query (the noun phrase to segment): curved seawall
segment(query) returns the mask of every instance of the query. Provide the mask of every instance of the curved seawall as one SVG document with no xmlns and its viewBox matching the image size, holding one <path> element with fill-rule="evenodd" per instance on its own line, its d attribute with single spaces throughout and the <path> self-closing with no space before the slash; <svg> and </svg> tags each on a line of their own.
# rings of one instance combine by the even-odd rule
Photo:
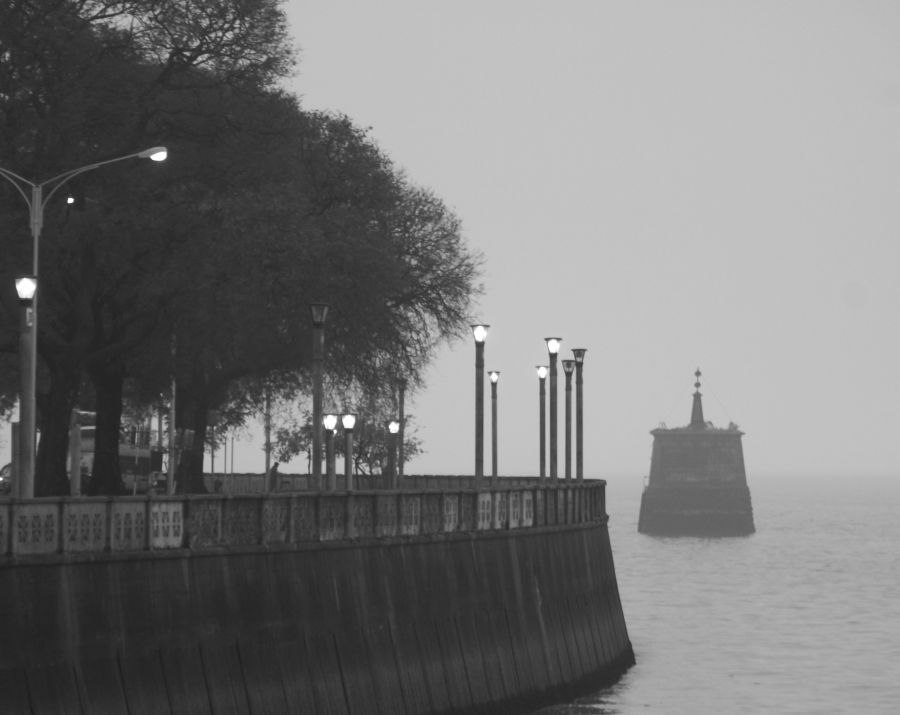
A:
<svg viewBox="0 0 900 715">
<path fill-rule="evenodd" d="M 87 500 L 56 500 L 62 554 L 5 557 L 0 563 L 0 712 L 165 713 L 426 713 L 517 712 L 612 681 L 634 661 L 617 589 L 600 481 L 582 487 L 436 494 L 364 493 L 325 496 L 223 497 L 128 501 L 148 510 L 147 549 L 115 552 L 118 500 L 94 500 L 107 516 L 106 550 L 66 548 L 69 532 L 77 543 L 79 526 L 102 529 L 101 520 L 64 518 Z M 7 506 L 7 549 L 16 552 L 17 528 L 46 522 L 22 519 L 21 504 Z M 272 518 L 273 506 L 285 506 L 286 522 Z M 164 538 L 162 513 L 177 514 L 165 523 L 170 529 Z M 284 533 L 283 543 L 267 543 L 272 533 Z M 165 539 L 171 548 L 151 548 Z"/>
</svg>

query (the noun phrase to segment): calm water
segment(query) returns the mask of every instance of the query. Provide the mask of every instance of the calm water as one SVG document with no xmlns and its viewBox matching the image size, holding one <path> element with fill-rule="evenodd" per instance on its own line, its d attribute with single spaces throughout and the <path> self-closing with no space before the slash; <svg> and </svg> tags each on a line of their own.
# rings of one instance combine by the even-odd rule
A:
<svg viewBox="0 0 900 715">
<path fill-rule="evenodd" d="M 750 478 L 757 534 L 742 539 L 653 538 L 636 533 L 641 479 L 608 479 L 610 527 L 620 592 L 637 663 L 614 687 L 572 704 L 540 710 L 540 715 L 661 713 L 674 715 L 700 713 L 852 713 L 856 715 L 900 713 L 900 479 L 867 477 L 836 480 Z"/>
</svg>

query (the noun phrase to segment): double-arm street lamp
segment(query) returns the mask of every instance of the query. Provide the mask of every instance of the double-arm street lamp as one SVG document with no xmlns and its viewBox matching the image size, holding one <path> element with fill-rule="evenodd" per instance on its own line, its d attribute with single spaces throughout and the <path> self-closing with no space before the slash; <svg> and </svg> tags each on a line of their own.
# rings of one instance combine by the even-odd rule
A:
<svg viewBox="0 0 900 715">
<path fill-rule="evenodd" d="M 37 282 L 39 274 L 39 246 L 44 220 L 44 211 L 49 201 L 59 188 L 76 176 L 110 164 L 134 158 L 146 158 L 156 161 L 166 160 L 167 152 L 165 147 L 157 146 L 137 152 L 85 165 L 62 173 L 40 183 L 35 183 L 8 169 L 0 167 L 0 176 L 13 185 L 29 207 L 29 222 L 32 239 L 32 278 L 34 282 L 34 289 L 26 309 L 31 313 L 31 324 L 27 333 L 27 341 L 23 337 L 22 344 L 23 356 L 21 361 L 26 374 L 21 375 L 22 388 L 20 418 L 20 461 L 17 479 L 19 498 L 30 498 L 34 497 L 34 476 L 36 433 L 35 424 L 35 392 L 38 324 L 37 317 Z"/>
</svg>

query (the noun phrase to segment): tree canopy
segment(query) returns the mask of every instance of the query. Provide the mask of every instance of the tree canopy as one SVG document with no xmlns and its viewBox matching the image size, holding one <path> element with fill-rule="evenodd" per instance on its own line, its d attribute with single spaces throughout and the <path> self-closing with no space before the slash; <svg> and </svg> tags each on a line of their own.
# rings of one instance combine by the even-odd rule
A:
<svg viewBox="0 0 900 715">
<path fill-rule="evenodd" d="M 312 348 L 309 302 L 329 302 L 326 348 L 329 382 L 376 399 L 401 375 L 414 387 L 437 346 L 463 329 L 477 287 L 480 259 L 463 241 L 460 221 L 432 192 L 412 184 L 364 131 L 345 116 L 307 111 L 277 84 L 294 64 L 283 14 L 276 0 L 199 0 L 195 2 L 37 0 L 0 7 L 0 165 L 37 181 L 71 168 L 165 143 L 170 158 L 161 166 L 132 160 L 79 176 L 66 187 L 78 200 L 70 207 L 61 195 L 47 206 L 40 249 L 38 406 L 41 432 L 35 494 L 65 493 L 67 421 L 75 405 L 97 409 L 96 453 L 90 490 L 113 494 L 122 487 L 116 454 L 123 399 L 139 407 L 167 401 L 171 379 L 177 382 L 177 425 L 203 436 L 209 410 L 217 409 L 235 425 L 257 410 L 267 390 L 291 400 L 307 392 Z M 15 364 L 18 330 L 12 275 L 29 272 L 31 252 L 26 207 L 12 186 L 0 185 L 0 229 L 4 246 L 0 278 L 0 409 L 8 410 L 18 386 Z M 202 440 L 182 465 L 184 488 L 201 489 Z"/>
</svg>

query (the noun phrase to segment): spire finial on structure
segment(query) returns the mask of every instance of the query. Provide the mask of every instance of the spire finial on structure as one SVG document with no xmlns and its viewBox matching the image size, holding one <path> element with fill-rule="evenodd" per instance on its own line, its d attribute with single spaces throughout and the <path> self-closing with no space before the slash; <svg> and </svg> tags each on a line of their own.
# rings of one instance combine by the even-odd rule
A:
<svg viewBox="0 0 900 715">
<path fill-rule="evenodd" d="M 694 372 L 696 380 L 694 384 L 695 392 L 693 395 L 693 402 L 690 427 L 699 428 L 705 428 L 706 424 L 703 415 L 702 403 L 700 390 L 700 380 L 701 372 L 699 368 Z"/>
</svg>

